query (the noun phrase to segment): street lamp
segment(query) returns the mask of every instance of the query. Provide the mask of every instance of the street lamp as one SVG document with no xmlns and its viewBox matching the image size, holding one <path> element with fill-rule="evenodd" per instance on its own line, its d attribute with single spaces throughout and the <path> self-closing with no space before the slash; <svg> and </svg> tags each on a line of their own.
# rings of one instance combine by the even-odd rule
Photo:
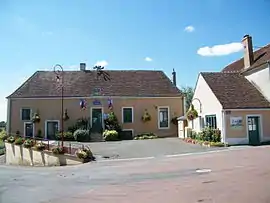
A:
<svg viewBox="0 0 270 203">
<path fill-rule="evenodd" d="M 64 74 L 63 67 L 60 65 L 58 64 L 54 66 L 54 72 L 56 76 L 56 80 L 59 84 L 60 82 L 61 92 L 61 147 L 65 146 L 64 145 L 64 108 L 63 104 L 64 94 Z"/>
</svg>

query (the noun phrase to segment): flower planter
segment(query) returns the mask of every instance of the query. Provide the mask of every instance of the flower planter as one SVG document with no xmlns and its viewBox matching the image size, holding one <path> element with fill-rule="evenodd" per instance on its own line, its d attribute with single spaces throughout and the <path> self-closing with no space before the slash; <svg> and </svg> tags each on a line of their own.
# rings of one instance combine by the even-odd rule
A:
<svg viewBox="0 0 270 203">
<path fill-rule="evenodd" d="M 42 151 L 38 151 L 32 148 L 25 148 L 21 145 L 16 145 L 9 143 L 5 143 L 6 151 L 6 164 L 10 165 L 14 165 L 35 166 L 56 166 L 71 165 L 75 165 L 84 163 L 84 161 L 74 156 L 66 154 L 60 154 L 56 155 L 51 152 L 46 150 Z"/>
</svg>

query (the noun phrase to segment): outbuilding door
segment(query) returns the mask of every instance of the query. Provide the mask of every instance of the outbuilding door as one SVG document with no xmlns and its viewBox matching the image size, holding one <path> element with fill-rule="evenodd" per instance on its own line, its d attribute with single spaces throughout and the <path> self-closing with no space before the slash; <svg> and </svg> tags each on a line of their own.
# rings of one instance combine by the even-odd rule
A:
<svg viewBox="0 0 270 203">
<path fill-rule="evenodd" d="M 258 116 L 249 116 L 247 117 L 248 121 L 248 130 L 249 144 L 252 145 L 260 145 L 260 127 L 259 129 L 260 123 L 260 117 Z"/>
</svg>

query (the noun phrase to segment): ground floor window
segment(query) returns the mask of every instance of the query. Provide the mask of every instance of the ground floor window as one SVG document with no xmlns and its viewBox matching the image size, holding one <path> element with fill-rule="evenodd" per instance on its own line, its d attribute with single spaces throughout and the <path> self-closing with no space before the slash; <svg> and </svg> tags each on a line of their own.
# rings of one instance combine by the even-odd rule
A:
<svg viewBox="0 0 270 203">
<path fill-rule="evenodd" d="M 34 124 L 31 122 L 24 122 L 24 136 L 27 137 L 34 137 Z"/>
<path fill-rule="evenodd" d="M 122 119 L 123 123 L 132 123 L 133 121 L 133 108 L 131 107 L 123 107 L 122 110 Z"/>
<path fill-rule="evenodd" d="M 206 126 L 213 129 L 217 129 L 217 124 L 216 115 L 206 115 L 205 118 Z"/>
<path fill-rule="evenodd" d="M 165 128 L 169 128 L 169 108 L 167 107 L 159 107 L 158 112 L 159 110 L 158 115 L 158 124 L 160 129 Z"/>
<path fill-rule="evenodd" d="M 56 138 L 56 134 L 59 130 L 59 121 L 55 120 L 56 121 L 46 121 L 45 124 L 46 138 L 51 140 L 55 140 Z"/>
</svg>

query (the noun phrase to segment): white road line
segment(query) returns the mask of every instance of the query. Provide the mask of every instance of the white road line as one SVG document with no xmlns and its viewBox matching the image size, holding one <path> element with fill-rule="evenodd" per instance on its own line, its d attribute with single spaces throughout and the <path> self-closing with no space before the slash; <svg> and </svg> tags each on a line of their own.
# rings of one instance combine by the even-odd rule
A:
<svg viewBox="0 0 270 203">
<path fill-rule="evenodd" d="M 225 149 L 221 150 L 216 150 L 212 151 L 198 152 L 188 153 L 178 154 L 168 155 L 164 156 L 169 158 L 172 157 L 179 157 L 183 156 L 196 155 L 206 154 L 220 152 L 229 151 L 228 149 Z"/>
<path fill-rule="evenodd" d="M 110 162 L 114 161 L 112 162 L 119 161 L 128 161 L 143 160 L 153 159 L 156 157 L 139 157 L 137 158 L 127 158 L 123 159 L 125 158 L 121 159 L 113 159 L 101 160 L 97 160 L 97 162 Z"/>
</svg>

